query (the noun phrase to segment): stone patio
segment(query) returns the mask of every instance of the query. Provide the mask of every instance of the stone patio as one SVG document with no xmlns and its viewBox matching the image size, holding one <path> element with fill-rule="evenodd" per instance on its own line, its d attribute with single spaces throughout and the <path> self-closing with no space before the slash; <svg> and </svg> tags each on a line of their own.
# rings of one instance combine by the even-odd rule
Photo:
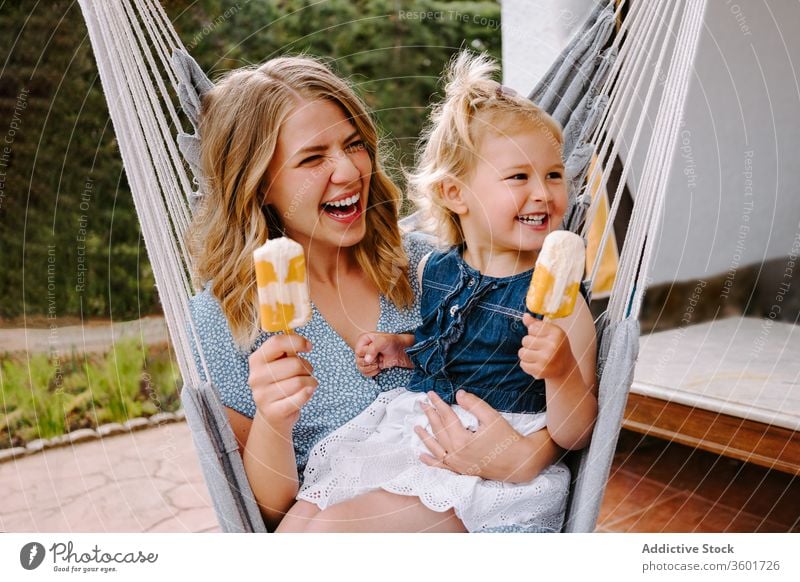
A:
<svg viewBox="0 0 800 582">
<path fill-rule="evenodd" d="M 188 427 L 184 421 L 158 427 L 45 451 L 0 464 L 0 530 L 14 532 L 192 532 L 219 531 L 208 493 L 202 477 Z"/>
<path fill-rule="evenodd" d="M 11 532 L 213 532 L 219 530 L 186 422 L 175 423 L 49 450 L 0 463 L 0 530 Z M 601 532 L 797 532 L 800 527 L 800 513 L 796 501 L 800 493 L 800 478 L 662 440 L 622 430 L 597 528 Z"/>
</svg>

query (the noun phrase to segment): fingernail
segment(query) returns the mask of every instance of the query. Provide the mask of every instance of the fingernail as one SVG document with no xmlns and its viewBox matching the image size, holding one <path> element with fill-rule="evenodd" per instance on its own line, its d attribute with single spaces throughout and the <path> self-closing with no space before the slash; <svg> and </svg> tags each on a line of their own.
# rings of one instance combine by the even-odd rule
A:
<svg viewBox="0 0 800 582">
<path fill-rule="evenodd" d="M 373 357 L 372 359 L 372 355 L 368 354 L 367 353 L 364 357 L 364 359 L 367 364 L 372 363 Z"/>
<path fill-rule="evenodd" d="M 309 395 L 313 394 L 316 388 L 317 387 L 310 386 L 306 388 L 306 393 Z"/>
</svg>

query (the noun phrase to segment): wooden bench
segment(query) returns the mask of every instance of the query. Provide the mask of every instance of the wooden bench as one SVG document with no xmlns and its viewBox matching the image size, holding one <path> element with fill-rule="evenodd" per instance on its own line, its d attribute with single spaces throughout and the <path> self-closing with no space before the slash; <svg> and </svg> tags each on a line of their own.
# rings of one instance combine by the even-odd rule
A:
<svg viewBox="0 0 800 582">
<path fill-rule="evenodd" d="M 754 318 L 730 318 L 642 336 L 639 356 L 623 422 L 625 428 L 800 476 L 800 326 Z"/>
</svg>

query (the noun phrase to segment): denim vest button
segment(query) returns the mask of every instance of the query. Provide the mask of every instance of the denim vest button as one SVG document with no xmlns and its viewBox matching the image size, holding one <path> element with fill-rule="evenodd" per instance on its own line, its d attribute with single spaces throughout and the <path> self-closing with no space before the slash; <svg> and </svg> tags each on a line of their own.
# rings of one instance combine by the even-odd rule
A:
<svg viewBox="0 0 800 582">
<path fill-rule="evenodd" d="M 459 306 L 460 305 L 456 304 L 452 306 L 449 311 L 451 316 L 455 316 L 455 314 L 459 308 Z"/>
<path fill-rule="evenodd" d="M 474 277 L 469 278 L 468 287 L 473 287 L 475 283 L 476 282 Z"/>
</svg>

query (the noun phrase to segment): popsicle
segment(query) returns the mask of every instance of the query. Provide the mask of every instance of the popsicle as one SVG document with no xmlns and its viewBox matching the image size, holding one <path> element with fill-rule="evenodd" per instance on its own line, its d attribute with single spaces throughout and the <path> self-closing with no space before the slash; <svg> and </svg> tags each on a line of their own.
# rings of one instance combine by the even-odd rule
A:
<svg viewBox="0 0 800 582">
<path fill-rule="evenodd" d="M 574 309 L 585 267 L 585 248 L 583 238 L 571 232 L 559 230 L 552 232 L 546 237 L 536 263 L 531 283 L 526 298 L 526 305 L 531 312 L 542 315 L 546 319 L 562 318 L 571 314 Z"/>
<path fill-rule="evenodd" d="M 308 322 L 311 317 L 311 307 L 306 275 L 304 254 L 302 246 L 289 238 L 282 237 L 277 239 L 270 240 L 253 252 L 254 258 L 260 310 L 261 325 L 263 330 L 269 332 L 290 332 Z"/>
</svg>

